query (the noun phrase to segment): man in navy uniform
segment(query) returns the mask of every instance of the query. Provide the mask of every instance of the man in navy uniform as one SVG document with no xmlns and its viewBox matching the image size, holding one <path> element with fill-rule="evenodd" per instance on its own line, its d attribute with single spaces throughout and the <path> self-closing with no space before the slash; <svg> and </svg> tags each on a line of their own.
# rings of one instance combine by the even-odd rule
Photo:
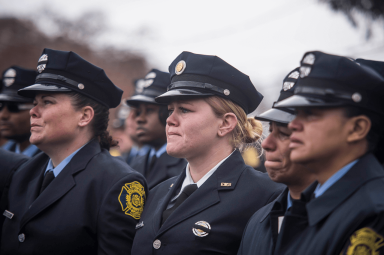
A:
<svg viewBox="0 0 384 255">
<path fill-rule="evenodd" d="M 159 104 L 155 100 L 156 97 L 165 92 L 170 84 L 170 74 L 153 68 L 143 79 L 139 80 L 139 84 L 137 84 L 138 93 L 127 100 L 127 104 L 132 107 L 133 114 L 136 125 L 136 135 L 138 142 L 144 145 L 148 145 L 152 147 L 147 154 L 134 158 L 131 163 L 131 167 L 144 175 L 147 181 L 149 189 L 164 181 L 181 173 L 187 163 L 184 159 L 169 156 L 166 150 L 167 142 L 165 130 L 166 120 L 168 116 L 168 110 L 166 105 Z"/>
<path fill-rule="evenodd" d="M 292 132 L 290 137 L 291 161 L 302 164 L 316 176 L 317 181 L 304 191 L 299 201 L 293 201 L 291 209 L 286 214 L 276 243 L 275 254 L 349 254 L 384 254 L 384 199 L 384 170 L 381 165 L 384 160 L 383 147 L 384 87 L 384 79 L 375 71 L 348 58 L 315 51 L 306 53 L 301 61 L 300 78 L 293 96 L 275 104 L 276 108 L 296 108 L 296 117 L 288 124 Z"/>
<path fill-rule="evenodd" d="M 33 106 L 32 99 L 21 96 L 17 94 L 18 90 L 34 83 L 37 73 L 36 71 L 26 69 L 16 66 L 12 66 L 4 71 L 2 80 L 3 82 L 3 89 L 0 94 L 0 132 L 2 137 L 16 141 L 10 146 L 6 146 L 9 150 L 17 153 L 21 153 L 29 157 L 32 157 L 41 151 L 29 142 L 30 132 L 30 126 L 29 111 Z"/>
<path fill-rule="evenodd" d="M 265 151 L 265 167 L 269 176 L 273 181 L 287 185 L 287 187 L 281 195 L 274 201 L 265 206 L 256 212 L 249 221 L 245 230 L 239 250 L 237 255 L 264 254 L 262 255 L 273 254 L 277 239 L 284 217 L 285 212 L 292 206 L 292 201 L 300 199 L 301 192 L 315 181 L 314 175 L 301 165 L 290 161 L 289 137 L 292 131 L 288 129 L 288 123 L 295 118 L 293 109 L 275 109 L 273 108 L 255 117 L 257 119 L 261 121 L 268 121 L 270 134 L 262 143 L 262 146 Z M 277 102 L 281 101 L 293 95 L 299 76 L 299 68 L 296 68 L 287 75 L 283 81 L 283 86 Z"/>
</svg>

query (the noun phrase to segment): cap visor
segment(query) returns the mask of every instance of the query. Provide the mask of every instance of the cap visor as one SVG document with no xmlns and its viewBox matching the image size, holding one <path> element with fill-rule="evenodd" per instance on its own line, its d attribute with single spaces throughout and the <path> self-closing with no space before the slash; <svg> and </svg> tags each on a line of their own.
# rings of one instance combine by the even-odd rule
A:
<svg viewBox="0 0 384 255">
<path fill-rule="evenodd" d="M 69 92 L 73 91 L 65 87 L 60 87 L 55 85 L 43 84 L 35 84 L 30 86 L 29 86 L 22 89 L 18 90 L 18 94 L 25 97 L 34 98 L 36 94 L 36 93 L 47 92 Z"/>
<path fill-rule="evenodd" d="M 255 119 L 262 121 L 271 121 L 287 124 L 292 121 L 295 117 L 295 115 L 278 109 L 270 109 L 257 116 L 255 116 Z"/>
<path fill-rule="evenodd" d="M 274 104 L 274 108 L 290 108 L 311 107 L 326 107 L 339 106 L 343 105 L 342 102 L 328 101 L 319 98 L 300 96 L 302 95 L 294 95 L 290 97 Z"/>
<path fill-rule="evenodd" d="M 180 100 L 188 100 L 201 97 L 214 96 L 214 94 L 212 93 L 205 93 L 193 90 L 187 89 L 176 89 L 168 91 L 167 92 L 155 98 L 155 101 L 162 104 L 167 104 L 171 102 L 171 101 Z"/>
<path fill-rule="evenodd" d="M 31 102 L 31 99 L 26 97 L 20 96 L 16 94 L 12 95 L 6 94 L 0 94 L 0 101 L 15 102 Z"/>
<path fill-rule="evenodd" d="M 143 95 L 135 95 L 128 99 L 127 98 L 126 103 L 131 106 L 136 106 L 141 103 L 160 104 L 156 102 L 154 98 Z"/>
</svg>

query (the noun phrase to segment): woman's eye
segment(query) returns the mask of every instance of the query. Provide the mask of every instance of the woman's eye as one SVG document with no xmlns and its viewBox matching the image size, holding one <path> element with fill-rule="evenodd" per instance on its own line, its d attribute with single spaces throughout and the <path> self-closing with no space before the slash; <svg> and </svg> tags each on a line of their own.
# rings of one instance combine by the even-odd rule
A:
<svg viewBox="0 0 384 255">
<path fill-rule="evenodd" d="M 173 111 L 173 109 L 168 109 L 168 116 L 172 115 Z"/>
<path fill-rule="evenodd" d="M 45 104 L 51 104 L 53 102 L 45 100 L 44 103 Z"/>
<path fill-rule="evenodd" d="M 189 110 L 184 108 L 180 108 L 180 109 L 182 113 L 186 113 L 191 112 Z"/>
</svg>

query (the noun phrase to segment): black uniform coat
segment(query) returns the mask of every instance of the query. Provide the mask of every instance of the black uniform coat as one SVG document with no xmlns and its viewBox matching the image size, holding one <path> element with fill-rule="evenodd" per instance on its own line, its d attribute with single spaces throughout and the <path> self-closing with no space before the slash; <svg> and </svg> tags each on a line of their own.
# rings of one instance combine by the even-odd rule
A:
<svg viewBox="0 0 384 255">
<path fill-rule="evenodd" d="M 0 211 L 0 215 L 2 215 L 4 211 L 8 205 L 8 192 L 11 180 L 14 172 L 23 164 L 30 158 L 24 155 L 11 152 L 0 148 Z M 1 216 L 0 220 L 0 231 L 2 228 L 3 222 L 5 217 Z M 1 237 L 1 231 L 0 233 L 0 239 Z M 1 242 L 0 245 L 1 247 Z"/>
<path fill-rule="evenodd" d="M 367 154 L 360 159 L 346 174 L 318 198 L 313 199 L 306 204 L 301 201 L 294 201 L 291 209 L 286 213 L 276 245 L 275 254 L 316 255 L 341 254 L 342 250 L 349 255 L 364 251 L 360 254 L 375 254 L 374 250 L 380 250 L 380 254 L 384 254 L 384 245 L 382 236 L 384 235 L 384 169 L 372 154 Z M 311 185 L 307 190 L 303 192 L 302 197 L 306 199 L 310 198 L 315 186 Z"/>
<path fill-rule="evenodd" d="M 18 154 L 10 151 L 5 150 L 0 148 L 0 199 L 4 188 L 8 182 L 12 175 L 15 170 L 29 159 L 29 157 L 22 154 Z"/>
<path fill-rule="evenodd" d="M 263 206 L 272 201 L 282 192 L 283 186 L 270 181 L 268 175 L 255 170 L 249 166 L 245 165 L 240 152 L 236 150 L 227 160 L 223 162 L 215 172 L 192 194 L 172 213 L 161 227 L 162 215 L 169 202 L 177 193 L 180 189 L 185 177 L 185 168 L 179 176 L 170 179 L 160 184 L 151 190 L 147 203 L 140 220 L 134 241 L 132 253 L 136 255 L 163 254 L 169 255 L 176 254 L 236 254 L 240 244 L 242 234 L 247 222 L 254 212 Z M 210 224 L 211 229 L 208 235 L 204 237 L 198 237 L 193 232 L 194 224 L 199 221 L 204 221 Z M 159 249 L 155 249 L 153 244 L 156 239 L 162 243 Z"/>
<path fill-rule="evenodd" d="M 151 189 L 160 183 L 172 177 L 179 175 L 185 167 L 187 163 L 186 159 L 172 157 L 165 152 L 157 159 L 153 167 L 149 172 L 148 167 L 149 169 L 148 159 L 150 151 L 145 155 L 136 157 L 132 160 L 131 167 L 136 170 L 140 173 L 145 177 L 148 184 L 148 188 Z"/>
<path fill-rule="evenodd" d="M 23 254 L 69 254 L 73 255 L 80 254 L 130 254 L 133 239 L 137 220 L 128 214 L 130 209 L 122 208 L 128 206 L 134 213 L 136 209 L 123 203 L 133 198 L 132 192 L 133 188 L 142 188 L 141 192 L 136 190 L 136 194 L 143 194 L 147 191 L 144 177 L 129 167 L 126 163 L 111 156 L 107 150 L 101 149 L 99 143 L 95 139 L 83 147 L 72 159 L 62 171 L 39 196 L 39 192 L 49 157 L 43 153 L 36 156 L 29 161 L 14 174 L 9 194 L 10 204 L 8 210 L 15 214 L 12 219 L 5 218 L 2 235 L 1 255 L 10 254 L 14 255 Z M 134 217 L 138 218 L 141 214 L 136 212 Z"/>
<path fill-rule="evenodd" d="M 239 250 L 237 255 L 252 255 L 256 254 L 267 255 L 273 254 L 277 239 L 278 233 L 278 217 L 284 216 L 286 211 L 287 203 L 288 187 L 276 198 L 276 200 L 270 203 L 259 210 L 252 216 L 247 225 L 245 229 Z"/>
</svg>

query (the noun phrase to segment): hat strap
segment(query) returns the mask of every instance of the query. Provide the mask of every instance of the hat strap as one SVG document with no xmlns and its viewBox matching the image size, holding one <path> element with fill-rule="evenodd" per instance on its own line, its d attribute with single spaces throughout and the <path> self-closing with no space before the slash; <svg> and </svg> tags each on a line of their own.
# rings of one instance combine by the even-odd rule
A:
<svg viewBox="0 0 384 255">
<path fill-rule="evenodd" d="M 39 74 L 36 78 L 36 82 L 39 79 L 50 79 L 59 80 L 73 86 L 77 87 L 80 83 L 73 80 L 65 77 L 61 75 L 59 75 L 48 73 L 41 73 L 43 74 Z"/>
<path fill-rule="evenodd" d="M 197 82 L 191 81 L 177 81 L 172 83 L 168 86 L 167 91 L 178 88 L 182 87 L 197 88 L 206 89 L 214 91 L 222 94 L 225 95 L 225 89 L 224 89 L 208 83 Z"/>
</svg>

